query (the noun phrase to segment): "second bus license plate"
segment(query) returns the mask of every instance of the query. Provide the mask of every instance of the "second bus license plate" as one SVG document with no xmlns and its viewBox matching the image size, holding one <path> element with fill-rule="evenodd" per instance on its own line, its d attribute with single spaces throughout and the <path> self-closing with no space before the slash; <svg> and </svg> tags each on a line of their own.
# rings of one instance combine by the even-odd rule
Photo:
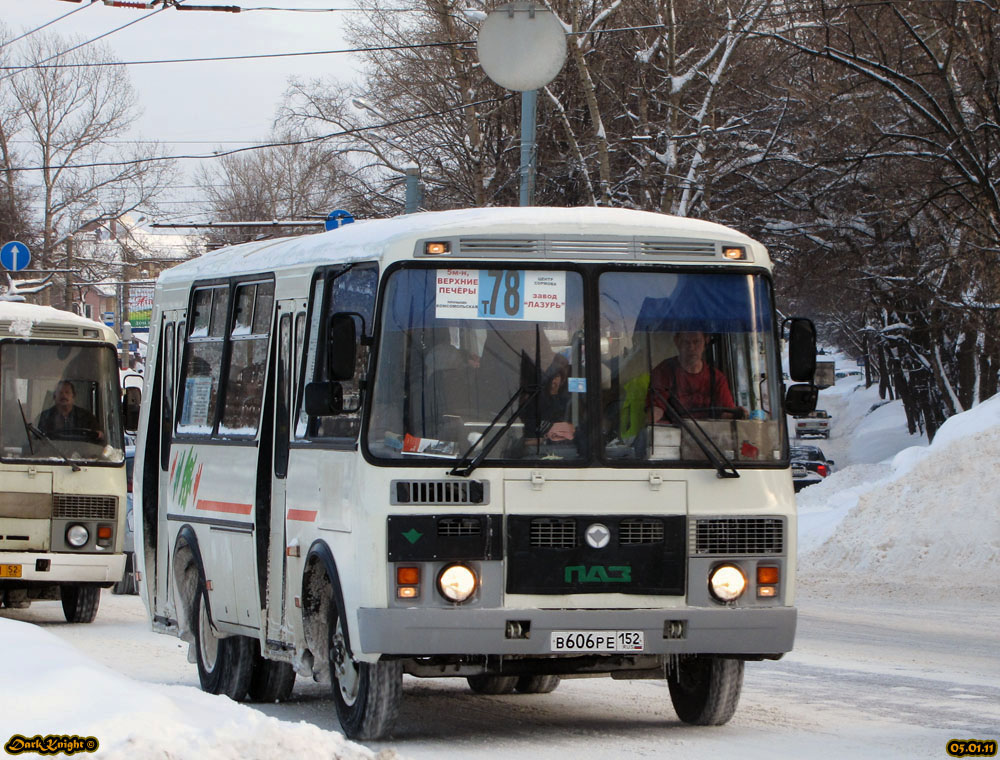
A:
<svg viewBox="0 0 1000 760">
<path fill-rule="evenodd" d="M 644 647 L 644 633 L 640 631 L 619 630 L 615 631 L 581 631 L 553 631 L 550 636 L 550 651 L 555 652 L 629 652 L 642 651 Z"/>
<path fill-rule="evenodd" d="M 0 564 L 0 578 L 18 578 L 22 577 L 22 566 L 19 564 Z"/>
</svg>

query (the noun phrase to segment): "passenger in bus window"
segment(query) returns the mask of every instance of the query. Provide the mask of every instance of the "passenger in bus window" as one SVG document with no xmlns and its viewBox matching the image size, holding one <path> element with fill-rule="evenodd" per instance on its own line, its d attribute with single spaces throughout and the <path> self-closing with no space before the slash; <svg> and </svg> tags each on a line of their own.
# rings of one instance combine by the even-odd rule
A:
<svg viewBox="0 0 1000 760">
<path fill-rule="evenodd" d="M 75 404 L 76 392 L 74 384 L 66 379 L 57 384 L 53 394 L 55 402 L 53 406 L 43 411 L 39 417 L 38 428 L 50 438 L 66 438 L 96 441 L 103 441 L 104 435 L 96 418 L 90 411 Z"/>
<path fill-rule="evenodd" d="M 525 443 L 534 445 L 540 441 L 552 443 L 571 442 L 575 435 L 575 426 L 567 420 L 570 397 L 568 388 L 569 362 L 564 356 L 557 354 L 549 368 L 543 376 L 541 385 L 538 395 L 527 401 L 520 415 L 525 426 Z"/>
<path fill-rule="evenodd" d="M 649 401 L 653 422 L 659 422 L 664 419 L 668 399 L 672 397 L 694 418 L 717 417 L 729 418 L 746 416 L 735 405 L 726 376 L 717 368 L 709 365 L 705 358 L 707 338 L 704 332 L 676 332 L 673 339 L 678 352 L 677 356 L 666 359 L 653 369 L 651 377 L 651 389 Z"/>
</svg>

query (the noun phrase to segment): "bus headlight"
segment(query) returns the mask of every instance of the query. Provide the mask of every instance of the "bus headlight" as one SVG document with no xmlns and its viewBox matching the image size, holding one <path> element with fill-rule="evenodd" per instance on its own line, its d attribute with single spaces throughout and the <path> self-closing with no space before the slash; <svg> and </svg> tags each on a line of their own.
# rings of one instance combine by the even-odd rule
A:
<svg viewBox="0 0 1000 760">
<path fill-rule="evenodd" d="M 722 602 L 736 601 L 745 591 L 747 586 L 747 578 L 741 569 L 733 565 L 721 565 L 712 570 L 709 579 L 709 587 L 712 594 L 716 599 Z"/>
<path fill-rule="evenodd" d="M 75 548 L 83 547 L 89 541 L 89 532 L 86 527 L 80 524 L 73 524 L 68 527 L 65 535 L 66 541 L 69 545 Z"/>
<path fill-rule="evenodd" d="M 448 600 L 457 603 L 465 602 L 475 592 L 477 584 L 477 577 L 473 570 L 466 565 L 458 564 L 453 564 L 446 567 L 440 574 L 437 582 L 440 593 Z"/>
</svg>

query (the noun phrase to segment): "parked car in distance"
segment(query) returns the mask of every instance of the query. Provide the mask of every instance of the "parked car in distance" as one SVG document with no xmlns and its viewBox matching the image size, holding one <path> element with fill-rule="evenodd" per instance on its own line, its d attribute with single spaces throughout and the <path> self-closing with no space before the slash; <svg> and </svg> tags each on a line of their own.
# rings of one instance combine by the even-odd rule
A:
<svg viewBox="0 0 1000 760">
<path fill-rule="evenodd" d="M 827 459 L 820 447 L 809 445 L 807 446 L 794 446 L 790 448 L 790 457 L 792 470 L 794 490 L 797 492 L 810 485 L 820 482 L 832 472 L 835 464 L 833 460 Z"/>
<path fill-rule="evenodd" d="M 126 527 L 123 548 L 126 556 L 125 571 L 123 578 L 112 587 L 112 593 L 117 595 L 130 594 L 138 594 L 138 587 L 135 580 L 134 523 L 133 506 L 133 480 L 135 449 L 135 445 L 127 445 L 125 451 L 125 461 L 127 481 Z"/>
<path fill-rule="evenodd" d="M 807 436 L 817 436 L 825 438 L 830 438 L 831 422 L 831 417 L 827 411 L 818 409 L 804 416 L 795 417 L 795 437 L 799 438 Z"/>
</svg>

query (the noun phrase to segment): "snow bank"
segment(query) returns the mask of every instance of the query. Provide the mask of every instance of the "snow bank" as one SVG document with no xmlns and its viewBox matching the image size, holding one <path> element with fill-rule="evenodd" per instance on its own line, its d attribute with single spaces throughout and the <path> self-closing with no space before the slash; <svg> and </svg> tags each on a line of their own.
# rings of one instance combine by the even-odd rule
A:
<svg viewBox="0 0 1000 760">
<path fill-rule="evenodd" d="M 0 650 L 18 655 L 5 659 L 4 682 L 18 687 L 0 690 L 0 730 L 4 743 L 15 734 L 27 737 L 54 735 L 96 736 L 101 745 L 93 757 L 129 760 L 136 758 L 181 760 L 210 757 L 214 760 L 271 760 L 277 757 L 303 757 L 327 760 L 387 760 L 398 757 L 392 749 L 376 754 L 336 733 L 303 722 L 293 723 L 273 718 L 223 697 L 213 696 L 187 686 L 151 685 L 134 681 L 94 662 L 54 635 L 37 626 L 0 617 Z"/>
<path fill-rule="evenodd" d="M 956 595 L 984 597 L 992 592 L 982 581 L 1000 572 L 1000 494 L 993 483 L 997 454 L 1000 450 L 1000 397 L 995 397 L 967 412 L 953 417 L 942 426 L 932 445 L 906 448 L 882 464 L 852 466 L 830 476 L 825 482 L 800 492 L 800 574 L 805 584 L 850 583 L 858 590 L 915 593 L 929 596 Z M 875 439 L 892 410 L 883 407 L 870 414 L 872 420 L 859 424 L 852 437 L 860 446 L 867 435 Z M 898 432 L 898 424 L 889 424 L 883 432 Z"/>
</svg>

